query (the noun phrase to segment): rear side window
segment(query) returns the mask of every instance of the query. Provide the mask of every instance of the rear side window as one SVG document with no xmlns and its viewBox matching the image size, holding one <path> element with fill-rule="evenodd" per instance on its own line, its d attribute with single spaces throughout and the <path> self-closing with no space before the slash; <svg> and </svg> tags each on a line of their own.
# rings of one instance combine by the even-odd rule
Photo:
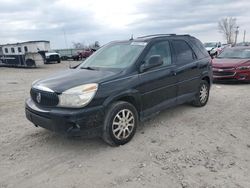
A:
<svg viewBox="0 0 250 188">
<path fill-rule="evenodd" d="M 171 55 L 170 46 L 168 41 L 162 41 L 164 42 L 159 42 L 153 45 L 150 49 L 148 53 L 145 58 L 145 62 L 147 62 L 151 56 L 156 55 L 160 55 L 163 59 L 163 65 L 170 65 L 172 63 L 171 60 Z"/>
<path fill-rule="evenodd" d="M 195 53 L 198 59 L 201 59 L 205 57 L 209 57 L 209 55 L 207 51 L 203 45 L 199 40 L 195 38 L 191 38 L 190 41 L 191 39 L 192 46 L 195 51 Z"/>
<path fill-rule="evenodd" d="M 171 43 L 173 44 L 174 51 L 175 49 L 177 64 L 186 64 L 192 62 L 195 58 L 194 59 L 194 54 L 192 50 L 189 45 L 185 41 L 181 40 L 175 40 Z"/>
</svg>

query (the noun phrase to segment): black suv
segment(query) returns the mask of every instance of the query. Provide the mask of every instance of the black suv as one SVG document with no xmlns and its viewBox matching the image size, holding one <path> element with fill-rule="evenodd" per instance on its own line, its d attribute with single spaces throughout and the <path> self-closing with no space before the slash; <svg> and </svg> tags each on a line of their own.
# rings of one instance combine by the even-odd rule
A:
<svg viewBox="0 0 250 188">
<path fill-rule="evenodd" d="M 118 41 L 107 44 L 96 52 L 85 61 L 75 68 L 54 75 L 45 79 L 33 82 L 30 93 L 32 97 L 26 100 L 26 117 L 36 125 L 56 132 L 66 133 L 72 135 L 92 135 L 95 133 L 101 136 L 108 143 L 112 145 L 121 145 L 130 141 L 134 135 L 139 122 L 169 107 L 184 103 L 191 103 L 195 106 L 201 107 L 207 103 L 209 96 L 209 91 L 212 81 L 211 58 L 199 40 L 189 35 L 161 34 L 141 37 L 124 41 Z"/>
</svg>

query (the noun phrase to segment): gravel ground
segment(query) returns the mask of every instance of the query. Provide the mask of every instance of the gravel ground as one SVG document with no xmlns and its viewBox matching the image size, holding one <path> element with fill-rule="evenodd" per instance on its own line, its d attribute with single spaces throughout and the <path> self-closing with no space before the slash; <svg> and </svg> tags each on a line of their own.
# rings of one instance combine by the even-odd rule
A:
<svg viewBox="0 0 250 188">
<path fill-rule="evenodd" d="M 45 65 L 41 68 L 33 69 L 0 68 L 0 123 L 1 127 L 0 134 L 0 188 L 17 187 L 21 188 L 46 187 L 60 188 L 67 187 L 75 188 L 80 187 L 102 187 L 106 188 L 119 187 L 129 187 L 138 188 L 143 187 L 194 188 L 198 187 L 207 188 L 217 187 L 228 188 L 243 187 L 250 188 L 250 112 L 250 84 L 214 84 L 211 90 L 210 100 L 204 108 L 197 108 L 187 105 L 182 105 L 165 111 L 148 121 L 141 124 L 133 140 L 124 146 L 116 147 L 107 146 L 101 139 L 68 138 L 34 126 L 25 118 L 24 109 L 24 101 L 29 95 L 29 90 L 32 82 L 39 78 L 45 77 L 50 74 L 68 68 L 69 62 L 62 62 L 61 64 Z"/>
</svg>

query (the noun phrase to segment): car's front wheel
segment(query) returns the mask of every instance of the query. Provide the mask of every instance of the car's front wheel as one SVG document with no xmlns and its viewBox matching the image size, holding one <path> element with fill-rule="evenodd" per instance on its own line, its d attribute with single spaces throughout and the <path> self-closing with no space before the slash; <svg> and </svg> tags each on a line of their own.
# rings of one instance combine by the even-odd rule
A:
<svg viewBox="0 0 250 188">
<path fill-rule="evenodd" d="M 197 107 L 200 107 L 205 106 L 208 101 L 209 97 L 210 87 L 207 81 L 206 80 L 202 80 L 199 86 L 199 87 L 198 91 L 195 97 L 195 99 L 192 104 Z"/>
<path fill-rule="evenodd" d="M 118 101 L 118 102 L 113 103 L 109 108 L 106 114 L 103 130 L 103 137 L 104 141 L 111 145 L 122 145 L 128 143 L 133 137 L 136 131 L 136 130 L 138 123 L 138 113 L 135 107 L 131 104 L 127 102 L 122 101 Z"/>
</svg>

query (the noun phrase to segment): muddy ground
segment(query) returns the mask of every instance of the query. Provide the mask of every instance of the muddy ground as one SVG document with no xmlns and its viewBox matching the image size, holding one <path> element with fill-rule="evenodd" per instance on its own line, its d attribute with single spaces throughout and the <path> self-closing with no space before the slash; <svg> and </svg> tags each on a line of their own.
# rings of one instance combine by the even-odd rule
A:
<svg viewBox="0 0 250 188">
<path fill-rule="evenodd" d="M 24 109 L 24 101 L 29 95 L 29 90 L 32 82 L 39 78 L 45 77 L 50 74 L 68 68 L 69 62 L 63 62 L 60 64 L 46 65 L 42 68 L 36 69 L 21 69 L 0 67 L 0 178 L 0 188 L 16 187 L 21 188 L 47 187 L 59 188 L 68 187 L 74 188 L 83 187 L 102 187 L 106 188 L 119 187 L 130 187 L 135 188 L 146 187 L 151 188 L 155 187 L 174 188 L 210 188 L 214 187 L 231 188 L 239 187 L 250 188 L 250 84 L 214 84 L 211 90 L 211 95 L 207 106 L 200 108 L 184 105 L 164 111 L 157 116 L 146 122 L 141 124 L 133 140 L 124 146 L 116 147 L 107 146 L 101 139 L 68 138 L 34 126 L 25 118 Z"/>
</svg>

